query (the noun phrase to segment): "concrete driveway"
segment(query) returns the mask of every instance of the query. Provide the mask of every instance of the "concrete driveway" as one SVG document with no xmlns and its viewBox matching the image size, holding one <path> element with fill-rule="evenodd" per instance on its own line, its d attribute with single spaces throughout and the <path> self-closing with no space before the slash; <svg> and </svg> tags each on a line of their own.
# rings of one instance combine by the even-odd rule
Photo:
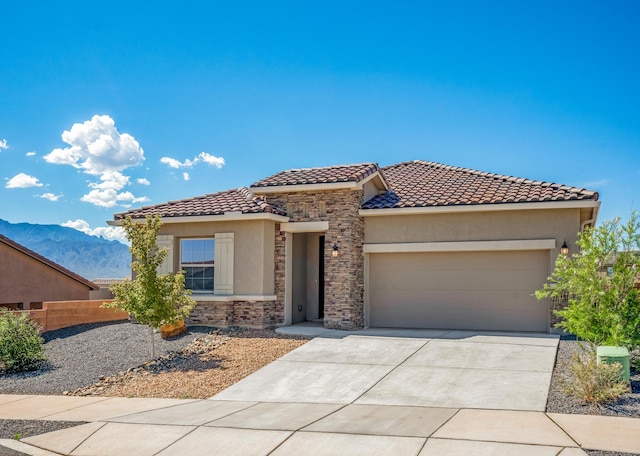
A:
<svg viewBox="0 0 640 456">
<path fill-rule="evenodd" d="M 211 400 L 299 403 L 412 406 L 514 410 L 525 411 L 544 411 L 558 343 L 558 336 L 539 334 L 495 333 L 424 330 L 391 330 L 378 329 L 361 331 L 344 336 L 344 332 L 325 331 L 319 336 L 215 396 Z"/>
<path fill-rule="evenodd" d="M 322 335 L 209 400 L 193 400 L 49 396 L 0 396 L 0 418 L 50 419 L 91 422 L 86 424 L 16 441 L 0 438 L 0 455 L 4 446 L 31 455 L 52 455 L 97 456 L 107 454 L 163 455 L 200 455 L 293 456 L 303 454 L 323 455 L 422 456 L 445 454 L 556 456 L 588 456 L 581 448 L 628 453 L 640 453 L 640 420 L 631 418 L 566 415 L 531 410 L 543 410 L 558 339 L 552 336 L 513 334 L 483 334 L 459 332 L 367 330 L 348 335 L 316 328 Z"/>
</svg>

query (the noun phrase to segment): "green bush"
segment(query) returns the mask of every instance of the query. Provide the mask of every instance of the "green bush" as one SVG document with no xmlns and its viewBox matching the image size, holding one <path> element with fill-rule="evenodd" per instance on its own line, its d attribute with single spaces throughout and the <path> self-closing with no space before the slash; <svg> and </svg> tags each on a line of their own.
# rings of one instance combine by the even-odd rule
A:
<svg viewBox="0 0 640 456">
<path fill-rule="evenodd" d="M 578 353 L 575 353 L 569 367 L 571 375 L 569 379 L 562 382 L 565 393 L 578 398 L 588 403 L 595 403 L 600 404 L 606 402 L 617 400 L 622 394 L 629 392 L 630 388 L 629 384 L 621 379 L 620 373 L 621 365 L 617 363 L 608 364 L 604 363 L 597 364 L 595 353 L 589 352 L 582 356 Z"/>
<path fill-rule="evenodd" d="M 535 292 L 538 299 L 545 299 L 551 297 L 563 299 L 568 296 L 568 305 L 563 309 L 554 312 L 563 319 L 557 326 L 586 341 L 594 347 L 601 345 L 626 347 L 631 351 L 640 347 L 640 290 L 634 287 L 640 279 L 640 215 L 634 210 L 626 223 L 621 223 L 619 219 L 604 222 L 595 228 L 587 228 L 578 235 L 577 244 L 580 250 L 572 255 L 559 255 L 556 260 L 555 269 L 542 289 Z"/>
<path fill-rule="evenodd" d="M 14 372 L 37 369 L 41 362 L 47 359 L 44 352 L 43 341 L 37 323 L 29 317 L 28 313 L 10 312 L 5 309 L 0 309 L 0 372 Z"/>
</svg>

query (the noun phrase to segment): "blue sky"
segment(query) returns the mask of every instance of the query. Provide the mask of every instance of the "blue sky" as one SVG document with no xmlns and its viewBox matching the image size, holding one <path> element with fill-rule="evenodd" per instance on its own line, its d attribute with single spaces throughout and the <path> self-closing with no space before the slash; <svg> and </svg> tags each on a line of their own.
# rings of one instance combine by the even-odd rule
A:
<svg viewBox="0 0 640 456">
<path fill-rule="evenodd" d="M 126 209 L 244 186 L 282 169 L 367 162 L 383 165 L 418 159 L 598 190 L 602 203 L 599 221 L 627 215 L 640 205 L 640 5 L 635 1 L 499 2 L 154 2 L 35 2 L 27 0 L 0 5 L 3 26 L 0 50 L 0 218 L 13 222 L 67 224 L 91 233 L 111 235 L 105 222 Z"/>
</svg>

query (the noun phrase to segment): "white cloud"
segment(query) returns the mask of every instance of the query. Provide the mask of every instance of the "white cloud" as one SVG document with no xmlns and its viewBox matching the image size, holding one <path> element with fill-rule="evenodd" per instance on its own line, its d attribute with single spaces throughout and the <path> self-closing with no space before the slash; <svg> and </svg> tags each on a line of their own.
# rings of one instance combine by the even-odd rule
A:
<svg viewBox="0 0 640 456">
<path fill-rule="evenodd" d="M 71 129 L 62 133 L 62 140 L 71 147 L 55 149 L 43 157 L 47 162 L 57 164 L 67 164 L 84 170 L 87 174 L 98 175 L 114 171 L 122 171 L 130 167 L 140 165 L 144 160 L 144 152 L 134 137 L 126 133 L 120 134 L 115 126 L 115 121 L 107 115 L 94 115 L 91 119 L 81 124 L 76 122 Z"/>
<path fill-rule="evenodd" d="M 211 166 L 214 166 L 219 169 L 225 164 L 224 158 L 222 157 L 217 157 L 212 155 L 205 152 L 201 152 L 198 157 L 201 160 Z"/>
<path fill-rule="evenodd" d="M 108 172 L 100 176 L 101 183 L 89 183 L 89 188 L 100 189 L 110 189 L 119 190 L 125 187 L 129 182 L 129 176 L 126 176 L 121 173 L 116 171 L 111 171 L 113 172 Z"/>
<path fill-rule="evenodd" d="M 31 156 L 35 156 L 36 154 L 36 152 L 34 151 L 30 151 L 26 153 L 26 156 L 31 157 Z"/>
<path fill-rule="evenodd" d="M 175 169 L 186 168 L 191 168 L 197 164 L 203 162 L 211 166 L 214 166 L 219 169 L 225 164 L 224 158 L 214 156 L 205 152 L 201 152 L 198 156 L 196 156 L 193 160 L 187 159 L 183 162 L 173 158 L 169 157 L 163 157 L 160 159 L 161 163 L 166 164 L 170 167 Z"/>
<path fill-rule="evenodd" d="M 112 207 L 120 203 L 147 201 L 146 197 L 138 198 L 129 192 L 117 192 L 129 184 L 130 177 L 122 173 L 128 168 L 140 165 L 145 159 L 143 150 L 133 136 L 125 133 L 119 133 L 115 126 L 115 121 L 107 115 L 94 115 L 91 119 L 82 123 L 75 123 L 70 130 L 62 132 L 62 139 L 69 147 L 55 149 L 43 157 L 48 163 L 72 166 L 90 175 L 99 176 L 100 182 L 91 182 L 87 185 L 93 190 L 83 196 L 81 200 L 102 207 Z"/>
<path fill-rule="evenodd" d="M 8 180 L 7 184 L 4 186 L 7 188 L 17 188 L 40 187 L 44 185 L 39 182 L 38 178 L 28 175 L 24 173 L 20 173 Z"/>
<path fill-rule="evenodd" d="M 136 180 L 137 183 L 143 185 L 150 185 L 150 181 L 148 179 L 144 178 L 140 178 Z"/>
<path fill-rule="evenodd" d="M 608 179 L 601 179 L 599 180 L 591 181 L 583 183 L 581 186 L 582 188 L 591 189 L 596 187 L 600 187 L 608 185 L 611 181 Z"/>
<path fill-rule="evenodd" d="M 137 203 L 149 201 L 149 198 L 145 197 L 135 197 L 132 193 L 127 191 L 118 193 L 114 188 L 95 188 L 81 198 L 81 201 L 90 203 L 101 207 L 110 208 L 119 204 L 125 206 L 131 203 Z"/>
<path fill-rule="evenodd" d="M 59 198 L 63 196 L 63 194 L 56 195 L 52 193 L 45 193 L 40 195 L 39 194 L 40 198 L 47 199 L 53 202 L 55 202 L 59 200 Z"/>
<path fill-rule="evenodd" d="M 9 146 L 8 147 L 7 140 L 5 139 L 0 139 L 0 149 L 7 150 Z"/>
<path fill-rule="evenodd" d="M 89 224 L 89 223 L 81 219 L 77 219 L 73 221 L 69 220 L 66 222 L 61 224 L 61 226 L 72 228 L 92 236 L 102 237 L 109 240 L 116 240 L 126 244 L 128 244 L 124 230 L 120 227 L 100 227 L 92 229 Z"/>
<path fill-rule="evenodd" d="M 193 167 L 194 164 L 198 162 L 187 159 L 183 162 L 181 162 L 178 160 L 173 158 L 167 157 L 163 157 L 159 160 L 164 164 L 167 164 L 169 167 L 177 169 L 182 168 L 189 168 Z"/>
<path fill-rule="evenodd" d="M 184 181 L 188 181 L 190 180 L 190 176 L 189 173 L 185 172 L 183 172 L 182 177 L 183 175 L 183 179 Z"/>
</svg>

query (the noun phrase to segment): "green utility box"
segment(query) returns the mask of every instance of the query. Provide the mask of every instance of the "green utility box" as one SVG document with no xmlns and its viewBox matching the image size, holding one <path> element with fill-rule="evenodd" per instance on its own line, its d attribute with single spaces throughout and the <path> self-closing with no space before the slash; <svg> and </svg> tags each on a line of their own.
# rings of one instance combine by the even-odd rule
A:
<svg viewBox="0 0 640 456">
<path fill-rule="evenodd" d="M 624 381 L 629 382 L 630 380 L 630 362 L 628 349 L 624 347 L 612 346 L 599 346 L 596 353 L 597 357 L 597 363 L 612 364 L 618 362 L 621 366 L 621 370 L 620 375 Z"/>
</svg>

